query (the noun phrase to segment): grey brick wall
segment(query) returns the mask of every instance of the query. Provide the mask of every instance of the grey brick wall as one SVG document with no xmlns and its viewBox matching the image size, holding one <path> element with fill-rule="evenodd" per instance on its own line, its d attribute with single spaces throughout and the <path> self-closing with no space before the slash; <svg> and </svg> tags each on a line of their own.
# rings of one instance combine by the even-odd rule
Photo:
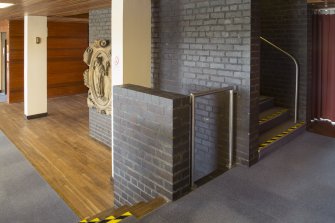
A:
<svg viewBox="0 0 335 223">
<path fill-rule="evenodd" d="M 307 79 L 307 103 L 306 110 L 307 108 L 306 116 L 306 120 L 309 124 L 314 117 L 312 117 L 312 97 L 313 91 L 312 84 L 313 64 L 313 59 L 312 61 L 313 55 L 313 16 L 316 5 L 310 4 L 308 4 L 307 11 L 307 17 L 308 21 L 307 32 L 308 37 L 307 40 L 307 49 L 308 53 L 307 60 L 307 68 L 308 72 Z"/>
<path fill-rule="evenodd" d="M 111 8 L 106 9 L 92 10 L 89 13 L 89 42 L 92 43 L 97 39 L 104 39 L 111 40 Z M 111 127 L 112 129 L 111 122 L 111 116 L 103 115 L 99 113 L 94 109 L 90 109 L 89 116 L 89 121 L 90 135 L 95 139 L 110 147 L 111 147 Z"/>
<path fill-rule="evenodd" d="M 225 170 L 228 163 L 229 157 L 229 92 L 200 97 L 196 99 L 195 124 L 195 151 L 194 180 L 198 180 L 216 171 Z"/>
<path fill-rule="evenodd" d="M 298 60 L 300 68 L 299 115 L 301 120 L 306 120 L 306 114 L 308 99 L 308 59 L 307 10 L 307 3 L 303 0 L 275 0 L 271 1 L 265 0 L 261 0 L 261 35 L 273 42 L 295 56 Z M 261 56 L 261 94 L 275 97 L 275 101 L 277 105 L 290 108 L 292 114 L 294 110 L 295 78 L 295 67 L 293 62 L 286 56 L 265 44 L 262 43 Z"/>
<path fill-rule="evenodd" d="M 111 147 L 111 141 L 112 143 L 111 136 L 112 131 L 111 129 L 112 125 L 111 124 L 111 116 L 104 115 L 99 113 L 94 109 L 89 109 L 89 124 L 90 136 L 100 142 L 108 146 L 109 147 Z"/>
<path fill-rule="evenodd" d="M 105 8 L 107 9 L 91 10 L 89 13 L 89 31 L 90 29 L 89 38 L 89 42 L 92 43 L 97 39 L 104 39 L 111 40 L 111 8 Z"/>
<path fill-rule="evenodd" d="M 189 148 L 189 141 L 190 101 L 188 96 L 174 94 L 131 85 L 114 87 L 113 103 L 114 117 L 114 143 L 113 147 L 114 165 L 114 192 L 115 198 L 114 202 L 117 207 L 128 204 L 131 205 L 141 201 L 147 201 L 158 196 L 162 196 L 170 200 L 174 200 L 180 197 L 189 191 L 190 187 Z"/>
<path fill-rule="evenodd" d="M 252 162 L 248 164 L 252 164 L 258 160 L 259 133 L 259 105 L 260 83 L 260 38 L 259 40 L 260 32 L 260 8 L 259 1 L 252 1 L 251 4 L 251 61 L 250 84 L 250 107 L 249 122 L 250 120 L 249 129 L 249 158 Z"/>
<path fill-rule="evenodd" d="M 204 89 L 219 88 L 229 85 L 236 85 L 238 89 L 236 112 L 237 119 L 236 124 L 237 128 L 236 153 L 238 163 L 249 165 L 257 161 L 257 148 L 254 141 L 258 137 L 256 129 L 258 114 L 250 109 L 258 98 L 256 89 L 250 84 L 256 82 L 259 74 L 257 69 L 251 69 L 251 53 L 252 46 L 251 19 L 252 7 L 251 0 L 153 0 L 152 15 L 152 74 L 154 87 L 159 89 L 186 94 Z"/>
</svg>

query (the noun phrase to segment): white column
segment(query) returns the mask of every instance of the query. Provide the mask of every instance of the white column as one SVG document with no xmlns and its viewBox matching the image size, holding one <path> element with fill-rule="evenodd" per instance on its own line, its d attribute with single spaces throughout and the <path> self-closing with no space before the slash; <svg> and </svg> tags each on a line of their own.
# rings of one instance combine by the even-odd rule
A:
<svg viewBox="0 0 335 223">
<path fill-rule="evenodd" d="M 116 1 L 112 1 L 112 79 L 113 85 L 132 84 L 148 87 L 151 87 L 151 0 L 120 0 Z"/>
<path fill-rule="evenodd" d="M 112 85 L 134 84 L 146 87 L 151 87 L 151 0 L 112 0 L 112 81 Z M 114 177 L 113 136 L 113 130 L 112 133 L 112 174 Z M 112 114 L 112 129 L 113 127 L 113 112 Z"/>
<path fill-rule="evenodd" d="M 36 118 L 43 117 L 47 115 L 47 32 L 48 34 L 47 25 L 47 17 L 41 16 L 25 16 L 24 19 L 24 113 L 27 119 L 31 119 Z"/>
</svg>

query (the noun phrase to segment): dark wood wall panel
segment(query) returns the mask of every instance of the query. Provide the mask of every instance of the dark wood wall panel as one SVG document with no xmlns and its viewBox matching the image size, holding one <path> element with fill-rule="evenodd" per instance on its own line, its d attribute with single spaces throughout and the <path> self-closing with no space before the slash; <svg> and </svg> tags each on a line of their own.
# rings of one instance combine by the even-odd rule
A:
<svg viewBox="0 0 335 223">
<path fill-rule="evenodd" d="M 83 73 L 87 67 L 83 61 L 83 54 L 88 45 L 88 34 L 89 32 L 87 23 L 61 22 L 48 22 L 48 97 L 55 97 L 76 94 L 87 92 L 87 89 L 84 84 L 83 79 Z"/>
<path fill-rule="evenodd" d="M 9 43 L 9 63 L 8 86 L 8 99 L 9 103 L 23 102 L 24 96 L 23 94 L 24 90 L 24 24 L 23 20 L 13 20 L 9 22 L 9 37 L 8 35 Z"/>
<path fill-rule="evenodd" d="M 0 33 L 6 33 L 8 36 L 9 30 L 9 21 L 7 20 L 1 20 L 0 23 Z M 5 90 L 1 88 L 3 87 L 1 86 L 3 86 L 1 74 L 0 75 L 0 89 L 2 93 Z M 0 63 L 0 73 L 2 69 L 2 64 Z M 0 55 L 0 61 L 3 59 L 1 53 Z"/>
<path fill-rule="evenodd" d="M 66 22 L 48 22 L 48 97 L 57 97 L 82 93 L 87 92 L 87 88 L 84 86 L 83 79 L 83 71 L 88 68 L 82 60 L 84 52 L 88 45 L 88 23 Z M 9 103 L 22 102 L 24 98 L 23 91 L 24 93 L 24 41 L 23 37 L 24 27 L 22 20 L 18 21 L 14 20 L 9 23 L 10 31 L 9 39 L 10 43 L 10 59 L 9 70 L 10 74 L 9 83 Z"/>
</svg>

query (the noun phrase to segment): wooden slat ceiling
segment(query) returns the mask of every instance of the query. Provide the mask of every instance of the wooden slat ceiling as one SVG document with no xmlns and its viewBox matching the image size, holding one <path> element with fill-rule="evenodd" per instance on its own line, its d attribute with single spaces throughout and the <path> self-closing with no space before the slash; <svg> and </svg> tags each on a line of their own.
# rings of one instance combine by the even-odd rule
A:
<svg viewBox="0 0 335 223">
<path fill-rule="evenodd" d="M 0 9 L 0 20 L 5 19 L 18 19 L 23 18 L 24 15 L 49 16 L 69 16 L 88 13 L 90 9 L 95 9 L 111 7 L 111 0 L 0 0 L 0 2 L 12 3 L 16 4 L 14 6 L 4 9 Z"/>
<path fill-rule="evenodd" d="M 0 0 L 0 2 L 13 3 L 16 5 L 6 9 L 0 9 L 0 20 L 5 19 L 18 19 L 23 18 L 24 15 L 28 15 L 51 16 L 69 16 L 88 13 L 90 9 L 95 9 L 111 7 L 111 0 Z M 316 4 L 324 4 L 325 0 L 307 0 L 307 3 Z M 335 4 L 335 0 L 328 0 L 328 3 L 332 5 Z"/>
<path fill-rule="evenodd" d="M 307 0 L 307 3 L 316 4 L 325 4 L 325 0 Z M 332 4 L 332 6 L 335 2 L 335 0 L 328 0 L 328 2 L 327 0 L 328 4 Z"/>
</svg>

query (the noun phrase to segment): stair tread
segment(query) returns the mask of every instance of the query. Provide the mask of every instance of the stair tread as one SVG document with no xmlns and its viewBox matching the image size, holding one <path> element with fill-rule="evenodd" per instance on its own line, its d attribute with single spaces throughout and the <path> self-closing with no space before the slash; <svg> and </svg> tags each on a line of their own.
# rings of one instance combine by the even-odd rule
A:
<svg viewBox="0 0 335 223">
<path fill-rule="evenodd" d="M 127 217 L 129 218 L 129 222 L 134 222 L 135 217 L 140 218 L 160 207 L 167 202 L 164 198 L 159 197 L 147 202 L 140 202 L 130 207 L 130 206 L 126 205 L 121 207 L 117 209 L 111 208 L 104 211 L 92 217 L 89 218 L 85 218 L 89 221 L 97 218 L 100 219 L 105 219 L 111 216 L 118 217 L 119 217 L 127 212 L 129 212 L 134 216 L 132 217 Z"/>
<path fill-rule="evenodd" d="M 110 208 L 92 217 L 88 218 L 88 220 L 91 220 L 96 218 L 103 219 L 104 219 L 110 216 L 118 217 L 125 213 L 125 212 L 129 211 L 130 206 L 124 205 L 126 206 L 123 206 L 117 209 L 113 208 Z"/>
<path fill-rule="evenodd" d="M 159 197 L 157 198 L 152 200 L 148 202 L 141 205 L 138 205 L 136 208 L 135 206 L 131 208 L 130 209 L 131 213 L 138 218 L 140 218 L 151 212 L 166 203 L 166 200 L 163 198 Z"/>
<path fill-rule="evenodd" d="M 288 109 L 283 107 L 274 107 L 270 109 L 266 109 L 268 110 L 262 112 L 259 114 L 259 118 L 260 120 L 266 117 L 281 111 L 286 110 L 288 111 Z"/>
<path fill-rule="evenodd" d="M 128 217 L 121 221 L 121 223 L 134 223 L 139 222 L 137 218 L 135 216 L 132 216 Z"/>
<path fill-rule="evenodd" d="M 260 135 L 259 140 L 260 143 L 266 142 L 268 140 L 282 133 L 292 127 L 296 125 L 293 120 L 290 120 L 283 123 Z"/>
<path fill-rule="evenodd" d="M 272 100 L 275 98 L 271 97 L 262 95 L 259 97 L 259 102 L 263 102 L 267 100 Z"/>
</svg>

